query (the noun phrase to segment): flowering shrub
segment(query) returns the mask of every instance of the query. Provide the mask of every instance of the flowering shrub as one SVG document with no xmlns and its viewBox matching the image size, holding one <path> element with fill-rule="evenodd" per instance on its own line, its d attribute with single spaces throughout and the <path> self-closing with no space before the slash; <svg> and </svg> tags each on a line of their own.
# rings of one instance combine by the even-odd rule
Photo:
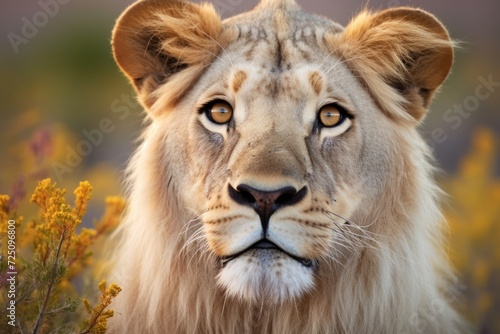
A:
<svg viewBox="0 0 500 334">
<path fill-rule="evenodd" d="M 445 216 L 450 226 L 450 256 L 457 270 L 463 288 L 461 290 L 466 308 L 466 312 L 471 321 L 477 325 L 478 332 L 491 333 L 500 333 L 500 319 L 498 315 L 500 311 L 500 287 L 498 283 L 500 279 L 500 249 L 497 245 L 500 238 L 500 180 L 495 177 L 494 168 L 497 137 L 490 131 L 483 129 L 475 132 L 471 151 L 462 159 L 458 173 L 444 182 L 443 186 L 450 198 L 450 206 L 444 210 Z"/>
<path fill-rule="evenodd" d="M 102 219 L 96 223 L 94 229 L 79 228 L 87 209 L 87 204 L 91 197 L 92 188 L 88 182 L 81 182 L 74 192 L 75 198 L 74 205 L 70 205 L 65 198 L 65 190 L 59 188 L 47 178 L 39 183 L 31 197 L 31 202 L 39 206 L 39 213 L 37 217 L 25 223 L 23 218 L 12 209 L 9 196 L 0 194 L 1 247 L 0 276 L 0 288 L 9 291 L 0 293 L 1 316 L 0 333 L 38 333 L 77 332 L 77 324 L 82 323 L 79 333 L 105 333 L 107 319 L 113 316 L 113 311 L 107 308 L 122 289 L 113 283 L 108 288 L 104 279 L 98 286 L 101 294 L 96 305 L 92 306 L 87 299 L 83 299 L 83 306 L 75 282 L 87 278 L 85 270 L 91 262 L 91 246 L 100 238 L 106 235 L 115 228 L 124 209 L 124 201 L 119 198 L 108 198 L 106 205 L 106 211 Z M 83 319 L 82 305 L 88 315 L 87 321 Z"/>
</svg>

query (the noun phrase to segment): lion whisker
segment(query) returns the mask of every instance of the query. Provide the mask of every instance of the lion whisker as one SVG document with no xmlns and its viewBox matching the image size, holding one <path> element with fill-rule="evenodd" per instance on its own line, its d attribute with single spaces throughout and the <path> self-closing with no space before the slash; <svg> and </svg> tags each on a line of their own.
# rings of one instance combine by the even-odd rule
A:
<svg viewBox="0 0 500 334">
<path fill-rule="evenodd" d="M 350 241 L 359 243 L 358 246 L 371 248 L 375 250 L 379 250 L 383 248 L 383 245 L 371 235 L 378 236 L 378 235 L 368 231 L 362 228 L 357 224 L 335 213 L 330 211 L 327 215 L 331 218 L 334 223 L 338 228 L 338 230 L 345 235 L 349 235 L 352 239 L 350 237 Z M 333 214 L 334 216 L 343 220 L 349 223 L 349 225 L 341 225 L 334 220 L 336 219 L 329 214 Z M 343 228 L 344 226 L 351 227 L 351 226 L 363 233 L 359 234 L 354 232 L 348 228 Z M 374 243 L 381 248 L 376 247 L 367 241 L 369 241 Z"/>
</svg>

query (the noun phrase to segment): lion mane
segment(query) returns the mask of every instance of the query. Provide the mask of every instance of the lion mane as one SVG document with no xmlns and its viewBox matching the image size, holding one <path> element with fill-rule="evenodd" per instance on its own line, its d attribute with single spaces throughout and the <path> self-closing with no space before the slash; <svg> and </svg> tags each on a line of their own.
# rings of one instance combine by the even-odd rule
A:
<svg viewBox="0 0 500 334">
<path fill-rule="evenodd" d="M 434 95 L 447 76 L 453 62 L 453 43 L 443 25 L 432 15 L 420 9 L 405 7 L 359 13 L 345 28 L 321 16 L 306 13 L 292 0 L 263 0 L 253 10 L 222 21 L 211 5 L 174 0 L 141 0 L 130 6 L 119 18 L 113 32 L 112 46 L 116 62 L 132 83 L 147 114 L 141 142 L 129 164 L 126 177 L 129 208 L 118 233 L 119 246 L 113 250 L 114 266 L 112 277 L 124 288 L 117 300 L 110 330 L 114 333 L 459 333 L 465 326 L 454 307 L 454 276 L 444 251 L 445 223 L 437 205 L 442 194 L 434 182 L 431 152 L 417 130 Z"/>
</svg>

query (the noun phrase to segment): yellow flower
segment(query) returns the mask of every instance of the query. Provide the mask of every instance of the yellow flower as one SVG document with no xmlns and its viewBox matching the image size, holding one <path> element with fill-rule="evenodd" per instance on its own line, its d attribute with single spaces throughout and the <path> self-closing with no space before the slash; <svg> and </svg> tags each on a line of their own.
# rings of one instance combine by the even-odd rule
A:
<svg viewBox="0 0 500 334">
<path fill-rule="evenodd" d="M 87 208 L 87 204 L 91 197 L 92 193 L 92 188 L 87 180 L 83 182 L 80 182 L 79 186 L 75 189 L 74 193 L 76 197 L 75 202 L 74 214 L 80 219 L 85 215 Z"/>
<path fill-rule="evenodd" d="M 7 195 L 0 195 L 0 224 L 1 222 L 0 229 L 0 235 L 3 235 L 2 236 L 6 234 L 8 230 L 8 222 L 10 215 L 9 211 L 10 197 Z"/>
<path fill-rule="evenodd" d="M 2 221 L 7 220 L 8 220 L 9 214 L 10 197 L 7 195 L 0 195 L 0 218 Z"/>
<path fill-rule="evenodd" d="M 99 298 L 99 303 L 94 307 L 92 307 L 88 300 L 84 299 L 83 301 L 85 309 L 90 316 L 90 318 L 84 322 L 85 333 L 106 333 L 107 321 L 108 319 L 114 316 L 114 310 L 107 310 L 107 308 L 111 303 L 113 299 L 121 292 L 121 288 L 117 285 L 113 283 L 108 287 L 106 287 L 106 280 L 102 280 L 98 285 L 99 290 L 101 291 L 101 295 Z"/>
<path fill-rule="evenodd" d="M 55 187 L 55 183 L 51 183 L 51 179 L 44 179 L 39 183 L 34 192 L 31 198 L 31 202 L 37 204 L 42 210 L 41 214 L 46 222 L 50 222 L 52 217 L 57 211 L 61 211 L 61 209 L 66 203 L 65 198 L 64 200 L 65 190 L 61 189 Z"/>
<path fill-rule="evenodd" d="M 500 211 L 500 181 L 495 177 L 494 168 L 496 145 L 496 138 L 491 131 L 482 129 L 474 133 L 472 151 L 464 157 L 458 175 L 454 176 L 445 186 L 445 187 L 453 201 L 451 208 L 444 212 L 451 229 L 451 238 L 452 244 L 450 256 L 459 271 L 459 278 L 467 287 L 466 296 L 471 307 L 467 310 L 469 318 L 483 319 L 487 317 L 494 318 L 494 314 L 499 313 L 498 304 L 492 302 L 500 297 L 492 295 L 496 290 L 494 277 L 500 275 L 500 252 L 496 246 L 500 236 L 500 227 L 499 223 Z"/>
<path fill-rule="evenodd" d="M 113 230 L 119 224 L 122 215 L 125 209 L 125 200 L 120 197 L 107 197 L 105 201 L 106 205 L 105 213 L 100 221 L 96 226 L 97 233 L 100 234 Z"/>
</svg>

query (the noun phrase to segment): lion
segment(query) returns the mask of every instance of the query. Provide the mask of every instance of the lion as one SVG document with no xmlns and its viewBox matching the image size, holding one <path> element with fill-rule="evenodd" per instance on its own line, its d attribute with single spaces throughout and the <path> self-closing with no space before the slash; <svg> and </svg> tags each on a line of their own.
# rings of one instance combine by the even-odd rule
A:
<svg viewBox="0 0 500 334">
<path fill-rule="evenodd" d="M 133 86 L 145 111 L 144 133 L 126 172 L 129 208 L 120 229 L 113 276 L 124 289 L 114 305 L 115 313 L 110 329 L 114 333 L 454 333 L 466 328 L 455 307 L 454 275 L 444 250 L 446 225 L 439 209 L 441 192 L 434 180 L 432 154 L 418 130 L 436 93 L 452 67 L 454 43 L 439 19 L 421 9 L 406 7 L 360 12 L 345 28 L 324 17 L 307 13 L 294 0 L 262 0 L 253 10 L 222 20 L 211 5 L 174 0 L 142 0 L 131 5 L 119 18 L 113 31 L 112 44 L 115 60 Z"/>
</svg>

